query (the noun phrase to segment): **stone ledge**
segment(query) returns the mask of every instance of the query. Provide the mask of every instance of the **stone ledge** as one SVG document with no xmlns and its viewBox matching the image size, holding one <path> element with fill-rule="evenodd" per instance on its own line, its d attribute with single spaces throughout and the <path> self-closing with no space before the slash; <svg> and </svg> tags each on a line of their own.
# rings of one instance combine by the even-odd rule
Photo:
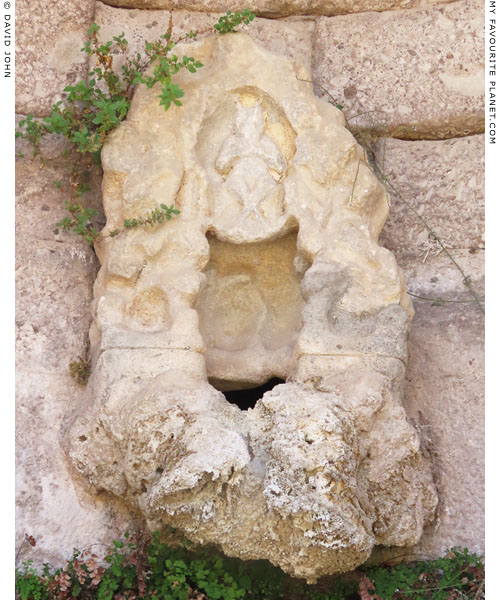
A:
<svg viewBox="0 0 500 600">
<path fill-rule="evenodd" d="M 450 4 L 398 12 L 370 13 L 330 18 L 321 16 L 316 22 L 313 55 L 313 78 L 318 85 L 318 95 L 330 99 L 321 87 L 327 90 L 336 101 L 344 106 L 344 111 L 352 129 L 370 129 L 381 135 L 406 139 L 438 139 L 456 137 L 484 132 L 484 89 L 483 6 L 476 0 L 463 0 Z"/>
<path fill-rule="evenodd" d="M 380 11 L 406 9 L 417 6 L 433 4 L 436 0 L 367 0 L 288 0 L 284 2 L 279 0 L 255 0 L 249 7 L 256 15 L 271 18 L 280 18 L 295 15 L 339 15 L 369 11 Z M 107 0 L 105 3 L 115 7 L 145 9 L 182 10 L 205 12 L 221 12 L 242 10 L 242 4 L 237 0 L 202 0 L 201 2 L 193 0 Z"/>
<path fill-rule="evenodd" d="M 167 31 L 171 13 L 166 10 L 130 10 L 111 7 L 96 1 L 95 21 L 102 27 L 99 33 L 101 40 L 105 41 L 123 32 L 129 41 L 128 54 L 133 55 L 138 52 L 143 53 L 144 41 L 154 41 Z M 302 64 L 311 71 L 312 65 L 312 38 L 314 23 L 306 20 L 278 21 L 256 18 L 249 27 L 241 29 L 272 52 L 285 56 Z M 191 30 L 201 31 L 211 29 L 223 13 L 212 10 L 206 13 L 183 10 L 173 13 L 173 38 L 179 37 Z"/>
<path fill-rule="evenodd" d="M 93 19 L 95 0 L 66 0 L 62 3 L 57 0 L 18 0 L 16 4 L 16 98 L 16 111 L 25 114 L 33 113 L 37 116 L 48 116 L 51 112 L 52 104 L 61 99 L 65 87 L 85 78 L 87 73 L 87 54 L 80 51 L 86 38 L 86 32 Z"/>
</svg>

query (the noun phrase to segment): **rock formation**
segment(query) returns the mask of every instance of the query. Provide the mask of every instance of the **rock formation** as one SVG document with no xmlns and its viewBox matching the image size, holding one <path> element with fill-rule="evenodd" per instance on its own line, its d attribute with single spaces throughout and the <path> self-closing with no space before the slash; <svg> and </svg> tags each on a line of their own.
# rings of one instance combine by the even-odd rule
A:
<svg viewBox="0 0 500 600">
<path fill-rule="evenodd" d="M 374 545 L 415 545 L 438 504 L 429 463 L 422 453 L 417 433 L 408 422 L 401 401 L 407 357 L 406 344 L 412 308 L 393 254 L 376 243 L 388 212 L 388 195 L 369 167 L 363 151 L 346 128 L 342 112 L 314 96 L 306 68 L 258 47 L 246 34 L 232 34 L 194 43 L 183 49 L 205 64 L 195 75 L 179 73 L 177 82 L 185 91 L 182 105 L 165 111 L 158 101 L 159 89 L 138 89 L 127 120 L 113 133 L 103 152 L 103 193 L 107 224 L 97 250 L 102 266 L 95 285 L 94 320 L 91 331 L 93 373 L 86 405 L 81 406 L 69 434 L 69 454 L 73 465 L 96 491 L 105 490 L 123 499 L 142 513 L 151 529 L 174 527 L 195 543 L 214 543 L 227 554 L 245 559 L 265 558 L 292 575 L 313 581 L 322 575 L 349 570 L 366 561 Z M 274 376 L 287 381 L 266 393 L 253 409 L 243 411 L 226 401 L 223 391 L 256 387 Z M 110 237 L 124 220 L 144 215 L 162 205 L 174 205 L 181 213 L 165 224 L 130 229 Z"/>
</svg>

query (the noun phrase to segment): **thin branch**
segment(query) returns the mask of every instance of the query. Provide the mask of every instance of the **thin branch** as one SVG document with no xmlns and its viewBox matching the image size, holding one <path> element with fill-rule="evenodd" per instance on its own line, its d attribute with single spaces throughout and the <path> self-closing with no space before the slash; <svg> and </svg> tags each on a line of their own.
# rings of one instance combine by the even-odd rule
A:
<svg viewBox="0 0 500 600">
<path fill-rule="evenodd" d="M 471 278 L 470 276 L 465 274 L 463 270 L 452 256 L 441 240 L 438 234 L 430 227 L 426 221 L 410 203 L 404 199 L 400 193 L 391 182 L 386 178 L 386 183 L 393 191 L 398 199 L 404 203 L 414 214 L 417 218 L 424 226 L 429 233 L 429 237 L 435 240 L 462 275 L 464 284 L 468 289 L 474 300 L 483 314 L 485 313 L 484 307 L 482 306 L 481 302 L 472 287 Z M 377 162 L 374 156 L 374 165 L 381 176 L 385 176 Z"/>
<path fill-rule="evenodd" d="M 296 75 L 296 79 L 300 81 L 309 83 L 317 86 L 317 87 L 321 88 L 323 92 L 327 94 L 336 107 L 340 105 L 333 97 L 327 89 L 325 88 L 320 84 L 311 80 L 303 79 L 302 79 L 297 76 Z"/>
<path fill-rule="evenodd" d="M 352 206 L 354 195 L 354 191 L 358 176 L 360 167 L 361 159 L 359 159 L 355 176 L 352 187 L 350 198 L 349 205 Z"/>
<path fill-rule="evenodd" d="M 417 295 L 407 291 L 408 295 L 423 300 L 430 301 L 438 303 L 473 303 L 478 302 L 474 299 L 475 300 L 454 300 L 438 298 L 430 298 Z M 480 302 L 484 302 L 485 300 L 483 299 L 478 301 Z"/>
<path fill-rule="evenodd" d="M 483 579 L 474 597 L 474 600 L 479 600 L 482 591 L 483 591 L 485 584 L 485 579 Z"/>
<path fill-rule="evenodd" d="M 429 554 L 419 553 L 406 553 L 404 554 L 400 554 L 396 556 L 390 556 L 386 559 L 382 561 L 383 564 L 394 561 L 394 560 L 398 560 L 401 558 L 419 557 L 424 558 L 427 560 L 429 560 L 433 559 L 433 556 Z"/>
<path fill-rule="evenodd" d="M 349 122 L 354 119 L 361 116 L 372 113 L 382 113 L 386 115 L 387 114 L 386 111 L 383 111 L 379 109 L 375 109 L 371 110 L 367 110 L 352 116 L 345 120 L 348 122 Z"/>
</svg>

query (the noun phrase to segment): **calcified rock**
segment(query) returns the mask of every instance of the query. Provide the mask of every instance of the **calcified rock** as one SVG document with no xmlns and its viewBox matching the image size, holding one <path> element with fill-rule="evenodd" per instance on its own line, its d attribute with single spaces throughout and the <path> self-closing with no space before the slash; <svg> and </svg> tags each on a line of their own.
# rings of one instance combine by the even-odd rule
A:
<svg viewBox="0 0 500 600">
<path fill-rule="evenodd" d="M 408 422 L 400 402 L 405 369 L 407 329 L 412 310 L 394 256 L 376 243 L 388 211 L 387 193 L 366 164 L 364 154 L 346 128 L 341 111 L 313 96 L 308 73 L 300 66 L 265 51 L 243 34 L 208 39 L 186 49 L 206 65 L 195 75 L 180 76 L 178 82 L 186 92 L 182 107 L 160 108 L 157 89 L 137 91 L 128 119 L 111 137 L 103 152 L 106 234 L 120 227 L 123 219 L 140 216 L 162 204 L 175 205 L 182 213 L 170 222 L 150 228 L 136 228 L 102 240 L 97 249 L 102 265 L 95 287 L 95 319 L 91 333 L 93 364 L 89 403 L 76 418 L 70 434 L 70 455 L 74 465 L 96 490 L 108 490 L 142 511 L 152 529 L 178 528 L 195 543 L 214 543 L 231 556 L 268 559 L 293 575 L 309 579 L 354 568 L 368 558 L 374 544 L 407 545 L 417 542 L 437 503 L 429 464 L 421 454 L 418 436 Z M 286 378 L 246 412 L 227 402 L 221 391 L 255 387 L 272 377 Z"/>
</svg>

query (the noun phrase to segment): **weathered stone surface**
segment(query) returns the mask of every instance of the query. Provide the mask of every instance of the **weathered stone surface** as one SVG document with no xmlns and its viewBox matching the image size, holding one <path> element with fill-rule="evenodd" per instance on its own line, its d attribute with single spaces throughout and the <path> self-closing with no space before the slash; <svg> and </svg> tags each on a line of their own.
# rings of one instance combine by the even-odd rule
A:
<svg viewBox="0 0 500 600">
<path fill-rule="evenodd" d="M 167 31 L 171 14 L 173 25 L 173 40 L 180 37 L 192 30 L 211 33 L 215 31 L 213 26 L 227 9 L 222 7 L 222 13 L 213 8 L 208 12 L 192 12 L 185 10 L 179 10 L 173 13 L 166 10 L 128 10 L 111 7 L 96 1 L 95 21 L 102 27 L 99 34 L 103 41 L 111 40 L 113 36 L 125 32 L 129 45 L 127 50 L 128 56 L 133 56 L 138 52 L 144 53 L 144 41 L 154 41 Z M 314 29 L 314 23 L 306 20 L 279 21 L 257 18 L 247 27 L 243 26 L 243 30 L 269 50 L 301 63 L 310 70 L 312 66 L 312 33 Z M 120 69 L 120 60 L 115 58 L 116 68 Z"/>
<path fill-rule="evenodd" d="M 68 364 L 85 353 L 91 319 L 90 308 L 96 263 L 95 255 L 86 243 L 75 235 L 59 231 L 55 224 L 64 216 L 64 201 L 68 198 L 67 191 L 54 185 L 54 181 L 64 181 L 67 174 L 68 158 L 61 156 L 67 146 L 52 136 L 42 144 L 42 152 L 46 160 L 42 169 L 40 158 L 31 159 L 31 150 L 23 140 L 16 141 L 16 153 L 24 153 L 27 157 L 16 161 L 16 482 L 16 548 L 20 548 L 26 531 L 37 539 L 35 551 L 26 543 L 22 547 L 17 560 L 33 559 L 38 564 L 48 562 L 55 566 L 71 556 L 73 547 L 83 548 L 95 543 L 107 543 L 137 522 L 120 502 L 109 497 L 93 497 L 72 483 L 63 447 L 65 420 L 72 406 L 78 406 L 84 398 L 84 392 L 70 377 Z M 99 187 L 93 184 L 94 194 L 87 193 L 80 200 L 97 207 L 99 203 Z"/>
<path fill-rule="evenodd" d="M 405 407 L 433 456 L 440 500 L 435 523 L 425 533 L 415 551 L 441 557 L 446 549 L 455 546 L 466 547 L 481 554 L 484 550 L 484 318 L 475 304 L 448 304 L 444 306 L 431 306 L 431 302 L 414 301 L 416 313 L 410 337 Z"/>
<path fill-rule="evenodd" d="M 33 239 L 51 242 L 68 242 L 79 248 L 76 252 L 89 253 L 88 245 L 74 234 L 65 232 L 56 224 L 69 215 L 64 204 L 70 197 L 70 188 L 68 172 L 75 155 L 63 156 L 68 147 L 67 141 L 60 136 L 51 135 L 44 137 L 40 146 L 43 159 L 39 157 L 32 158 L 32 149 L 23 138 L 16 141 L 16 217 L 15 233 L 18 240 L 24 239 L 29 240 Z M 103 225 L 103 217 L 101 196 L 102 170 L 94 165 L 90 168 L 88 184 L 91 189 L 77 200 L 87 207 L 91 207 L 97 211 L 95 221 L 97 225 Z M 22 120 L 16 117 L 16 121 Z"/>
<path fill-rule="evenodd" d="M 463 282 L 463 278 L 460 272 L 452 262 L 449 257 L 442 253 L 438 256 L 434 257 L 429 256 L 424 263 L 422 257 L 408 257 L 401 259 L 399 264 L 404 272 L 408 291 L 414 294 L 430 298 L 438 298 L 465 301 L 473 300 L 470 293 Z M 485 268 L 484 251 L 479 251 L 471 254 L 469 250 L 450 250 L 450 254 L 464 272 L 466 276 L 470 276 L 473 288 L 481 300 L 484 298 L 485 286 Z"/>
<path fill-rule="evenodd" d="M 277 0 L 255 0 L 249 8 L 258 15 L 266 17 L 285 17 L 291 15 L 337 15 L 370 11 L 381 11 L 410 8 L 434 3 L 433 0 L 333 0 L 286 0 L 285 2 Z M 228 10 L 235 11 L 242 11 L 240 0 L 218 0 L 212 1 L 204 0 L 200 2 L 192 0 L 108 0 L 108 4 L 121 7 L 143 9 L 186 10 L 209 12 L 219 11 L 224 13 Z"/>
<path fill-rule="evenodd" d="M 86 38 L 86 32 L 93 19 L 95 0 L 67 0 L 62 3 L 58 0 L 18 0 L 16 6 L 16 111 L 25 114 L 33 113 L 37 116 L 47 115 L 51 113 L 52 104 L 62 98 L 62 92 L 65 87 L 85 78 L 87 74 L 87 54 L 80 51 Z"/>
<path fill-rule="evenodd" d="M 17 330 L 16 363 L 18 368 L 35 373 L 67 373 L 69 362 L 75 359 L 85 351 L 91 317 L 89 313 L 96 262 L 94 253 L 87 243 L 74 234 L 62 232 L 56 225 L 67 213 L 63 206 L 68 197 L 65 181 L 67 176 L 68 158 L 61 156 L 65 146 L 53 138 L 47 140 L 41 150 L 48 157 L 43 166 L 39 158 L 29 158 L 31 150 L 23 140 L 16 141 L 16 151 L 27 156 L 16 160 L 16 321 Z M 94 187 L 94 193 L 88 193 L 80 200 L 95 206 L 99 203 L 99 189 Z M 55 184 L 56 181 L 64 182 L 59 189 Z"/>
<path fill-rule="evenodd" d="M 292 365 L 294 348 L 302 325 L 301 315 L 304 305 L 300 286 L 303 272 L 309 265 L 304 261 L 303 270 L 296 269 L 294 262 L 297 252 L 297 234 L 291 233 L 277 241 L 237 245 L 222 242 L 212 235 L 209 239 L 210 249 L 210 260 L 205 270 L 206 284 L 195 306 L 200 318 L 200 332 L 207 345 L 207 366 L 212 381 L 217 380 L 219 389 L 235 388 L 240 389 L 252 383 L 263 383 L 274 377 L 285 378 Z"/>
<path fill-rule="evenodd" d="M 73 483 L 62 447 L 65 419 L 70 408 L 83 400 L 84 392 L 72 380 L 67 370 L 67 356 L 61 364 L 65 373 L 46 372 L 42 373 L 24 369 L 25 364 L 17 368 L 16 396 L 16 549 L 20 548 L 26 531 L 37 539 L 37 547 L 33 549 L 27 544 L 23 545 L 18 556 L 19 564 L 32 558 L 38 566 L 45 562 L 55 566 L 70 558 L 74 547 L 82 549 L 95 544 L 108 544 L 120 534 L 134 527 L 138 522 L 128 509 L 108 495 L 93 496 L 83 492 L 81 488 Z M 42 299 L 43 306 L 47 307 L 50 299 Z M 72 341 L 69 333 L 62 342 Z M 101 546 L 93 546 L 100 554 Z"/>
<path fill-rule="evenodd" d="M 332 18 L 322 17 L 316 21 L 313 74 L 319 96 L 329 99 L 323 88 L 339 103 L 346 107 L 344 111 L 352 128 L 370 128 L 386 136 L 410 139 L 459 137 L 484 131 L 484 93 L 483 4 L 474 0 L 466 0 L 444 5 L 398 12 L 370 13 Z"/>
<path fill-rule="evenodd" d="M 381 242 L 400 257 L 421 255 L 422 259 L 440 250 L 437 244 L 429 239 L 429 234 L 419 217 L 423 218 L 440 237 L 447 247 L 454 249 L 484 249 L 484 135 L 456 139 L 439 141 L 407 141 L 391 139 L 379 141 L 375 147 L 377 163 L 382 166 L 389 181 L 400 194 L 391 193 L 391 210 L 381 235 Z"/>
<path fill-rule="evenodd" d="M 270 53 L 242 34 L 209 38 L 188 48 L 206 66 L 194 75 L 180 74 L 176 81 L 185 91 L 182 107 L 159 107 L 157 89 L 139 89 L 127 119 L 111 137 L 103 152 L 104 177 L 103 190 L 107 223 L 97 249 L 102 265 L 95 287 L 95 318 L 91 332 L 94 373 L 87 401 L 77 410 L 69 435 L 69 455 L 74 467 L 96 491 L 107 490 L 141 511 L 152 530 L 172 525 L 196 542 L 214 542 L 227 554 L 244 558 L 266 558 L 294 575 L 312 580 L 322 575 L 351 569 L 368 558 L 374 544 L 415 545 L 433 514 L 437 501 L 429 463 L 401 405 L 408 323 L 412 311 L 394 255 L 376 243 L 389 209 L 385 190 L 365 163 L 363 152 L 345 127 L 342 112 L 313 96 L 308 73 L 301 65 Z M 217 388 L 250 387 L 277 373 L 287 379 L 245 412 L 228 403 Z M 155 228 L 136 228 L 111 236 L 125 219 L 145 215 L 162 204 L 176 206 L 181 215 Z M 237 357 L 253 367 L 242 372 Z"/>
<path fill-rule="evenodd" d="M 425 301 L 412 297 L 416 313 L 410 334 L 405 406 L 431 455 L 440 500 L 435 522 L 425 529 L 421 542 L 407 553 L 409 560 L 413 552 L 419 560 L 421 555 L 439 557 L 449 548 L 457 546 L 467 547 L 479 553 L 484 551 L 484 318 L 462 281 L 462 276 L 447 256 L 442 253 L 437 256 L 429 255 L 425 263 L 422 256 L 401 256 L 399 263 L 404 272 L 408 291 L 429 300 Z M 471 276 L 473 287 L 479 298 L 484 299 L 484 251 L 450 250 L 451 254 L 466 274 Z M 397 549 L 375 553 L 374 558 L 386 560 L 401 554 Z M 449 300 L 441 306 L 433 306 L 433 299 Z"/>
<path fill-rule="evenodd" d="M 16 358 L 18 366 L 33 372 L 54 373 L 67 372 L 70 361 L 77 359 L 85 351 L 87 334 L 90 323 L 89 306 L 91 299 L 91 285 L 95 268 L 94 261 L 90 250 L 77 246 L 69 246 L 55 242 L 36 242 L 32 240 L 18 240 L 16 280 L 17 288 L 16 292 L 17 300 L 16 314 L 17 336 Z"/>
<path fill-rule="evenodd" d="M 401 200 L 392 193 L 390 213 L 381 235 L 384 245 L 394 251 L 404 272 L 408 291 L 429 300 L 413 299 L 416 312 L 410 336 L 405 405 L 433 458 L 434 471 L 440 499 L 436 521 L 425 530 L 421 542 L 409 552 L 437 557 L 450 547 L 462 546 L 484 553 L 484 318 L 463 282 L 463 277 L 449 258 L 428 236 L 423 225 Z M 471 279 L 474 289 L 480 298 L 484 298 L 484 182 L 484 136 L 471 137 L 442 141 L 417 141 L 383 140 L 375 146 L 377 162 L 383 164 L 388 179 L 407 201 L 445 241 L 453 258 Z M 431 299 L 440 299 L 465 303 L 450 302 L 434 307 Z M 391 551 L 385 551 L 385 558 L 390 558 Z"/>
<path fill-rule="evenodd" d="M 39 143 L 40 150 L 40 154 L 44 161 L 55 159 L 61 159 L 65 153 L 71 149 L 71 143 L 63 136 L 56 134 L 46 134 L 41 139 Z M 27 140 L 23 138 L 16 138 L 15 144 L 16 158 L 25 158 L 34 159 L 31 161 L 39 167 L 41 166 L 40 157 L 33 157 L 34 153 L 33 148 Z M 26 133 L 26 129 L 19 124 L 26 119 L 26 115 L 15 114 L 15 125 L 16 131 Z M 43 118 L 34 117 L 35 122 L 42 122 Z"/>
</svg>

